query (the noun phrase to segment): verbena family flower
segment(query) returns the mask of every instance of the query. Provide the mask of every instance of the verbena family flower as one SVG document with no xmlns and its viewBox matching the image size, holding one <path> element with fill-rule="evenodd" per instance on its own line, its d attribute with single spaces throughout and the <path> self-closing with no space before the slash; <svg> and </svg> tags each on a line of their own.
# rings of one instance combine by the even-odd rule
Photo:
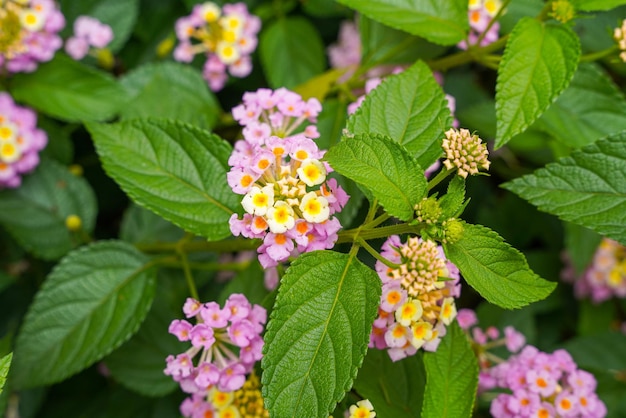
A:
<svg viewBox="0 0 626 418">
<path fill-rule="evenodd" d="M 205 399 L 212 389 L 222 392 L 231 392 L 241 389 L 246 381 L 246 375 L 252 372 L 254 365 L 262 356 L 263 340 L 261 336 L 266 320 L 266 311 L 262 306 L 250 304 L 243 294 L 232 294 L 221 308 L 216 302 L 201 303 L 189 297 L 184 305 L 183 310 L 187 318 L 196 317 L 196 325 L 192 324 L 185 319 L 172 321 L 168 330 L 181 341 L 190 342 L 191 346 L 188 350 L 175 356 L 170 354 L 166 360 L 165 374 L 170 376 L 179 383 L 182 390 L 193 397 L 185 403 Z M 196 416 L 192 414 L 184 416 Z"/>
<path fill-rule="evenodd" d="M 79 60 L 85 57 L 89 52 L 91 47 L 98 49 L 103 49 L 107 47 L 109 43 L 113 40 L 114 34 L 111 27 L 92 17 L 86 16 L 79 16 L 75 21 L 73 26 L 74 32 L 73 36 L 67 39 L 65 46 L 65 50 L 74 60 Z"/>
<path fill-rule="evenodd" d="M 504 328 L 504 337 L 500 339 L 500 331 L 494 327 L 489 327 L 485 330 L 478 327 L 475 313 L 467 308 L 458 312 L 457 319 L 460 325 L 466 332 L 472 342 L 474 352 L 477 353 L 480 367 L 478 394 L 495 389 L 499 392 L 491 403 L 490 412 L 494 418 L 523 418 L 527 417 L 548 418 L 597 418 L 604 417 L 607 411 L 604 404 L 595 393 L 596 381 L 592 374 L 579 369 L 569 353 L 562 349 L 555 351 L 551 354 L 543 352 L 530 345 L 525 345 L 525 337 L 511 326 Z M 513 354 L 506 360 L 495 356 L 488 351 L 503 344 Z"/>
<path fill-rule="evenodd" d="M 469 46 L 477 44 L 480 37 L 483 36 L 479 46 L 484 46 L 494 42 L 498 39 L 499 23 L 495 22 L 489 27 L 491 22 L 502 6 L 501 0 L 469 0 L 468 9 L 468 14 L 470 29 L 467 40 L 463 40 L 456 45 L 462 49 L 467 49 L 469 42 Z"/>
<path fill-rule="evenodd" d="M 376 413 L 373 406 L 369 400 L 365 399 L 359 401 L 354 405 L 350 405 L 348 412 L 348 418 L 376 418 Z"/>
<path fill-rule="evenodd" d="M 480 138 L 476 134 L 472 134 L 466 129 L 459 129 L 461 130 L 451 129 L 445 132 L 446 137 L 443 141 L 442 147 L 444 148 L 446 158 L 443 163 L 448 170 L 457 169 L 460 176 L 465 178 L 469 175 L 477 175 L 480 169 L 488 170 L 490 165 L 487 148 Z"/>
<path fill-rule="evenodd" d="M 581 298 L 591 298 L 592 302 L 599 303 L 614 297 L 621 298 L 626 298 L 626 247 L 615 241 L 607 238 L 603 238 L 595 252 L 590 266 L 585 270 L 581 277 L 576 277 L 571 266 L 567 266 L 562 275 L 564 281 L 574 282 L 574 289 L 576 297 Z"/>
<path fill-rule="evenodd" d="M 618 44 L 620 51 L 621 51 L 619 56 L 622 61 L 626 62 L 626 20 L 623 20 L 621 26 L 614 29 L 614 36 L 613 36 L 615 40 Z"/>
<path fill-rule="evenodd" d="M 228 163 L 232 168 L 227 176 L 228 182 L 235 193 L 243 195 L 241 204 L 246 212 L 241 220 L 235 213 L 230 220 L 230 227 L 234 235 L 262 239 L 264 243 L 258 248 L 259 260 L 264 268 L 272 267 L 288 259 L 292 255 L 315 250 L 332 248 L 337 238 L 337 233 L 341 226 L 334 214 L 342 210 L 349 197 L 334 179 L 326 179 L 332 168 L 326 163 L 321 161 L 324 151 L 319 150 L 313 139 L 319 137 L 317 129 L 312 123 L 301 130 L 304 122 L 314 123 L 322 107 L 316 99 L 302 100 L 301 96 L 285 89 L 272 90 L 262 89 L 244 95 L 243 104 L 233 108 L 233 116 L 244 127 L 243 132 L 244 139 L 237 142 Z"/>
<path fill-rule="evenodd" d="M 174 51 L 174 57 L 177 61 L 186 62 L 191 62 L 196 54 L 203 54 L 206 58 L 203 71 L 203 76 L 213 91 L 218 91 L 223 88 L 228 78 L 226 72 L 235 77 L 246 77 L 252 70 L 251 54 L 256 48 L 258 42 L 257 35 L 262 23 L 258 17 L 250 14 L 244 3 L 225 4 L 222 8 L 212 2 L 206 2 L 194 6 L 191 15 L 180 18 L 176 23 L 176 33 L 179 43 Z"/>
<path fill-rule="evenodd" d="M 36 127 L 37 116 L 33 110 L 16 105 L 9 93 L 0 92 L 0 188 L 15 188 L 20 186 L 23 174 L 31 172 L 39 163 L 39 152 L 46 146 L 48 139 L 46 133 Z"/>
<path fill-rule="evenodd" d="M 459 270 L 445 258 L 442 247 L 431 241 L 412 236 L 405 244 L 401 242 L 399 237 L 394 235 L 388 238 L 383 245 L 381 255 L 394 264 L 399 264 L 399 268 L 392 268 L 379 261 L 376 264 L 376 270 L 382 282 L 382 295 L 377 317 L 374 322 L 369 346 L 387 350 L 390 358 L 395 361 L 414 354 L 421 348 L 427 351 L 435 351 L 441 339 L 446 333 L 446 328 L 456 316 L 455 298 L 460 295 Z"/>
<path fill-rule="evenodd" d="M 5 0 L 0 3 L 0 68 L 5 68 L 9 73 L 30 72 L 34 71 L 39 63 L 51 60 L 55 53 L 62 45 L 62 39 L 57 34 L 65 25 L 65 20 L 63 15 L 59 10 L 54 0 Z"/>
</svg>

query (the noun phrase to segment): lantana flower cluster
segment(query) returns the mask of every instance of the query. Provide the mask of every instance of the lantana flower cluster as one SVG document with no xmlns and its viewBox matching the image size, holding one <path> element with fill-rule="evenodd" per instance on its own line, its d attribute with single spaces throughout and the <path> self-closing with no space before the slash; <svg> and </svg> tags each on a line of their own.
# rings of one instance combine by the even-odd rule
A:
<svg viewBox="0 0 626 418">
<path fill-rule="evenodd" d="M 186 62 L 191 62 L 196 54 L 202 54 L 206 56 L 206 60 L 203 70 L 203 76 L 213 91 L 218 91 L 223 88 L 228 78 L 226 72 L 235 77 L 243 78 L 250 74 L 252 67 L 251 55 L 258 43 L 257 36 L 261 26 L 260 18 L 249 13 L 246 5 L 242 3 L 226 4 L 221 7 L 211 1 L 194 6 L 191 15 L 180 18 L 176 23 L 176 33 L 179 43 L 174 52 L 174 57 L 177 61 Z"/>
<path fill-rule="evenodd" d="M 292 255 L 315 250 L 332 248 L 337 239 L 337 233 L 341 227 L 339 220 L 333 215 L 343 209 L 349 197 L 334 179 L 326 179 L 331 169 L 327 163 L 320 161 L 324 153 L 312 139 L 319 137 L 316 125 L 308 125 L 302 132 L 297 133 L 304 122 L 314 123 L 321 109 L 320 103 L 315 99 L 304 100 L 297 94 L 284 89 L 273 90 L 262 89 L 244 95 L 243 104 L 233 109 L 233 116 L 244 127 L 243 132 L 244 139 L 237 142 L 228 163 L 232 168 L 227 176 L 229 184 L 235 193 L 243 195 L 241 204 L 246 212 L 241 220 L 235 213 L 229 221 L 233 235 L 262 239 L 263 243 L 258 249 L 260 263 L 266 269 L 288 259 Z"/>
<path fill-rule="evenodd" d="M 5 68 L 9 73 L 28 72 L 34 71 L 39 63 L 51 60 L 56 52 L 62 45 L 62 40 L 58 33 L 65 25 L 65 19 L 54 0 L 5 0 L 0 3 L 0 68 Z"/>
<path fill-rule="evenodd" d="M 359 401 L 355 405 L 351 405 L 346 416 L 349 418 L 376 418 L 376 413 L 372 404 L 368 399 L 364 399 Z"/>
<path fill-rule="evenodd" d="M 453 264 L 446 260 L 442 247 L 437 245 L 434 241 L 424 240 L 418 237 L 410 237 L 406 243 L 402 243 L 399 237 L 395 235 L 388 238 L 383 245 L 381 255 L 392 263 L 399 264 L 399 268 L 390 268 L 379 260 L 376 264 L 376 270 L 383 284 L 381 300 L 377 317 L 374 322 L 369 346 L 387 350 L 391 360 L 396 361 L 414 354 L 421 348 L 427 351 L 435 351 L 446 332 L 446 328 L 456 316 L 455 298 L 460 297 L 459 271 Z"/>
<path fill-rule="evenodd" d="M 555 418 L 573 417 L 578 418 L 597 418 L 604 417 L 607 411 L 604 404 L 595 393 L 596 381 L 592 374 L 579 369 L 569 353 L 562 349 L 555 351 L 551 354 L 543 352 L 531 345 L 526 345 L 524 336 L 512 327 L 505 327 L 502 339 L 498 328 L 492 327 L 483 330 L 476 325 L 478 321 L 474 312 L 468 309 L 458 311 L 457 319 L 459 324 L 467 333 L 478 356 L 480 368 L 478 393 L 494 390 L 500 392 L 491 403 L 490 412 L 494 418 L 550 417 Z M 505 346 L 509 352 L 515 353 L 505 360 L 494 355 L 488 351 L 500 346 Z"/>
<path fill-rule="evenodd" d="M 468 42 L 469 46 L 477 44 L 481 36 L 483 36 L 480 42 L 480 46 L 485 46 L 494 42 L 499 38 L 499 23 L 495 22 L 489 26 L 496 14 L 500 11 L 502 4 L 500 0 L 469 0 L 468 9 L 468 14 L 470 29 L 467 40 L 460 41 L 457 46 L 462 49 L 468 49 Z"/>
<path fill-rule="evenodd" d="M 614 297 L 621 298 L 626 298 L 626 247 L 615 241 L 607 238 L 603 238 L 594 255 L 591 264 L 585 271 L 582 276 L 577 278 L 573 271 L 573 267 L 568 267 L 563 273 L 563 279 L 567 281 L 574 282 L 574 289 L 576 297 L 581 298 L 591 298 L 592 302 L 599 303 Z"/>
<path fill-rule="evenodd" d="M 453 128 L 445 132 L 446 137 L 443 141 L 442 146 L 445 152 L 445 159 L 443 163 L 447 170 L 457 169 L 460 176 L 465 178 L 469 175 L 477 175 L 480 169 L 488 170 L 490 165 L 488 158 L 488 151 L 485 143 L 475 134 L 471 134 L 469 130 L 461 128 L 459 131 Z"/>
<path fill-rule="evenodd" d="M 188 318 L 197 317 L 195 326 L 185 319 L 172 321 L 168 331 L 182 341 L 191 343 L 191 347 L 183 353 L 176 355 L 169 355 L 166 359 L 167 364 L 164 373 L 179 383 L 182 390 L 192 395 L 191 399 L 184 402 L 180 407 L 186 411 L 185 405 L 204 399 L 212 388 L 222 392 L 231 392 L 243 388 L 247 375 L 252 371 L 255 364 L 262 356 L 263 340 L 261 336 L 267 317 L 266 310 L 258 305 L 251 305 L 243 294 L 232 294 L 225 303 L 223 308 L 215 302 L 201 303 L 189 297 L 183 307 L 184 314 Z M 184 416 L 196 416 L 191 413 Z"/>
<path fill-rule="evenodd" d="M 621 27 L 614 28 L 614 39 L 618 44 L 620 51 L 621 51 L 619 56 L 622 61 L 626 62 L 626 19 L 622 21 Z"/>
<path fill-rule="evenodd" d="M 246 380 L 241 389 L 235 391 L 227 392 L 220 391 L 216 387 L 212 387 L 208 392 L 208 396 L 193 395 L 185 400 L 181 405 L 181 412 L 184 417 L 201 418 L 212 417 L 221 418 L 269 418 L 269 412 L 264 408 L 259 379 L 253 371 Z"/>
<path fill-rule="evenodd" d="M 31 172 L 39 163 L 39 152 L 46 146 L 48 139 L 46 133 L 36 127 L 37 116 L 33 110 L 16 105 L 9 93 L 0 92 L 0 188 L 15 188 L 20 186 L 23 174 Z"/>
<path fill-rule="evenodd" d="M 106 48 L 113 39 L 114 35 L 113 31 L 111 27 L 90 16 L 79 16 L 74 23 L 74 34 L 66 40 L 65 48 L 66 52 L 75 60 L 79 60 L 85 57 L 89 52 L 91 47 L 98 49 Z"/>
</svg>

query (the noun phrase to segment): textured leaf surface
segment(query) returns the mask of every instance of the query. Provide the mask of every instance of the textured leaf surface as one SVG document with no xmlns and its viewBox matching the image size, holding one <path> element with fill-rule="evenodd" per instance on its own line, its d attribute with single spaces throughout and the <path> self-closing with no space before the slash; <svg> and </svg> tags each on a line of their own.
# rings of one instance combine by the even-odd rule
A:
<svg viewBox="0 0 626 418">
<path fill-rule="evenodd" d="M 599 67 L 589 64 L 580 66 L 569 86 L 538 120 L 536 124 L 538 128 L 547 132 L 564 143 L 571 147 L 578 148 L 589 144 L 604 136 L 622 131 L 626 126 L 626 101 L 623 95 L 606 74 Z"/>
<path fill-rule="evenodd" d="M 119 111 L 127 99 L 126 92 L 115 80 L 111 75 L 73 60 L 62 54 L 57 54 L 53 60 L 38 67 L 37 71 L 33 73 L 16 75 L 12 81 L 11 88 L 11 93 L 15 100 L 26 104 L 53 117 L 72 122 L 81 121 L 99 121 L 109 119 Z"/>
<path fill-rule="evenodd" d="M 12 353 L 10 353 L 0 358 L 0 395 L 3 391 L 3 390 L 12 360 Z"/>
<path fill-rule="evenodd" d="M 465 335 L 455 320 L 447 329 L 447 334 L 442 340 L 436 352 L 424 354 L 424 366 L 426 370 L 427 381 L 422 412 L 422 418 L 471 417 L 478 383 L 478 366 L 476 357 Z"/>
<path fill-rule="evenodd" d="M 409 0 L 339 0 L 339 2 L 375 20 L 385 24 L 393 28 L 405 31 L 409 33 L 423 37 L 433 42 L 445 45 L 451 45 L 455 44 L 464 38 L 468 29 L 467 8 L 467 2 L 462 0 L 423 0 L 419 1 Z"/>
<path fill-rule="evenodd" d="M 591 229 L 603 235 L 614 239 L 626 245 L 626 133 L 623 132 L 596 142 L 579 150 L 575 150 L 572 154 L 530 174 L 506 183 L 503 187 L 517 194 L 542 210 L 557 216 L 562 219 Z"/>
<path fill-rule="evenodd" d="M 556 284 L 545 280 L 534 273 L 529 267 L 524 255 L 506 243 L 496 232 L 480 225 L 465 224 L 463 236 L 457 243 L 444 245 L 446 255 L 459 269 L 464 279 L 488 301 L 504 308 L 510 309 L 519 308 L 547 297 L 555 288 Z"/>
<path fill-rule="evenodd" d="M 565 346 L 568 352 L 572 355 L 579 367 L 588 369 L 599 370 L 622 370 L 626 369 L 626 358 L 624 355 L 626 348 L 626 335 L 616 332 L 605 332 L 583 337 L 577 337 L 567 342 Z"/>
<path fill-rule="evenodd" d="M 539 117 L 569 84 L 576 70 L 580 54 L 580 45 L 577 35 L 566 26 L 540 22 L 532 18 L 523 18 L 516 25 L 511 34 L 499 67 L 496 88 L 496 104 L 497 128 L 496 147 L 502 146 L 514 136 L 522 132 Z"/>
<path fill-rule="evenodd" d="M 212 129 L 218 121 L 220 110 L 219 105 L 215 97 L 209 90 L 206 82 L 199 71 L 187 65 L 174 62 L 164 62 L 145 65 L 130 73 L 121 80 L 121 84 L 128 91 L 130 99 L 124 108 L 123 119 L 154 117 L 168 118 L 190 123 L 205 129 Z"/>
<path fill-rule="evenodd" d="M 44 385 L 60 381 L 89 366 L 119 346 L 135 332 L 146 315 L 152 302 L 155 286 L 154 274 L 145 263 L 149 260 L 130 245 L 120 241 L 98 242 L 72 252 L 59 263 L 45 281 L 30 307 L 16 341 L 12 371 L 12 383 L 18 389 Z"/>
<path fill-rule="evenodd" d="M 367 349 L 372 323 L 376 314 L 380 296 L 380 280 L 373 271 L 358 261 L 353 254 L 343 254 L 327 251 L 318 251 L 302 255 L 292 264 L 281 281 L 277 298 L 265 336 L 265 351 L 262 363 L 264 371 L 262 378 L 264 400 L 272 416 L 283 417 L 312 417 L 327 418 L 334 406 L 351 386 Z"/>
<path fill-rule="evenodd" d="M 76 237 L 65 227 L 65 220 L 70 215 L 78 215 L 81 219 L 83 229 L 90 234 L 93 230 L 97 211 L 94 192 L 85 179 L 73 175 L 66 168 L 52 160 L 43 160 L 34 173 L 24 177 L 23 183 L 18 189 L 0 191 L 0 223 L 24 248 L 41 258 L 53 260 L 64 256 L 78 243 Z"/>
<path fill-rule="evenodd" d="M 291 88 L 298 86 L 318 74 L 323 73 L 325 66 L 325 54 L 322 40 L 316 28 L 308 20 L 298 17 L 280 19 L 262 31 L 259 45 L 261 61 L 266 76 L 270 85 L 274 88 L 282 87 Z"/>
<path fill-rule="evenodd" d="M 626 0 L 574 0 L 573 2 L 579 10 L 588 11 L 592 11 L 609 10 L 626 4 Z"/>
<path fill-rule="evenodd" d="M 414 156 L 423 167 L 429 167 L 442 153 L 441 146 L 445 130 L 451 126 L 452 119 L 443 90 L 436 81 L 427 65 L 419 62 L 402 73 L 388 77 L 376 89 L 369 93 L 360 108 L 349 118 L 347 128 L 352 134 L 371 133 L 384 134 L 401 144 Z"/>
<path fill-rule="evenodd" d="M 427 183 L 421 168 L 415 159 L 407 154 L 403 147 L 387 137 L 376 135 L 358 135 L 352 138 L 345 138 L 326 153 L 325 158 L 336 171 L 354 181 L 371 192 L 389 214 L 406 221 L 412 219 L 415 204 L 421 200 L 426 191 Z"/>
<path fill-rule="evenodd" d="M 134 201 L 182 228 L 216 241 L 230 235 L 228 221 L 231 215 L 239 206 L 239 197 L 232 192 L 226 181 L 227 161 L 231 151 L 231 146 L 217 136 L 185 124 L 163 120 L 134 120 L 115 124 L 89 124 L 88 127 L 106 171 Z"/>
<path fill-rule="evenodd" d="M 406 418 L 421 418 L 421 413 L 424 389 L 426 381 L 426 377 L 421 352 L 400 361 L 392 362 L 386 350 L 369 349 L 353 387 L 361 397 L 371 400 L 378 417 L 383 418 L 401 417 Z"/>
</svg>

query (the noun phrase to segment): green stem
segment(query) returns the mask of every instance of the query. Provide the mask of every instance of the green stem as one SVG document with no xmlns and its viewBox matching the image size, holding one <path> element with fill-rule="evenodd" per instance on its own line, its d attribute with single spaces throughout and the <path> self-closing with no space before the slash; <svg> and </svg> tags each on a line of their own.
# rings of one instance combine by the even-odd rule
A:
<svg viewBox="0 0 626 418">
<path fill-rule="evenodd" d="M 451 170 L 444 167 L 435 177 L 428 182 L 428 191 L 430 191 L 440 183 L 452 173 L 456 170 Z"/>
<path fill-rule="evenodd" d="M 495 16 L 491 19 L 486 28 L 480 35 L 478 39 L 475 44 L 480 45 L 482 41 L 495 22 L 497 22 L 510 2 L 512 1 L 510 0 L 505 0 L 498 11 Z"/>
<path fill-rule="evenodd" d="M 252 240 L 240 238 L 235 238 L 222 241 L 184 241 L 146 244 L 139 243 L 134 246 L 139 250 L 148 253 L 159 253 L 176 252 L 179 246 L 186 252 L 201 252 L 210 251 L 222 253 L 243 251 L 248 250 L 255 250 L 260 244 L 260 240 Z"/>
<path fill-rule="evenodd" d="M 384 264 L 389 267 L 395 269 L 399 269 L 400 265 L 395 264 L 386 259 L 381 255 L 363 239 L 361 237 L 357 237 L 355 242 L 356 242 L 361 246 L 376 259 Z"/>
<path fill-rule="evenodd" d="M 498 50 L 505 46 L 509 35 L 505 35 L 494 42 L 483 47 L 477 47 L 475 46 L 471 47 L 467 50 L 463 51 L 433 61 L 427 62 L 432 71 L 443 71 L 474 61 L 480 61 L 480 57 L 484 55 L 489 54 Z"/>
<path fill-rule="evenodd" d="M 363 228 L 365 224 L 371 223 L 376 214 L 378 207 L 378 201 L 379 200 L 375 199 L 371 202 L 368 212 L 361 228 Z"/>
<path fill-rule="evenodd" d="M 363 229 L 372 229 L 376 227 L 387 220 L 391 217 L 388 213 L 384 213 L 379 216 L 370 222 L 363 225 Z"/>
<path fill-rule="evenodd" d="M 619 46 L 616 44 L 604 50 L 582 55 L 579 62 L 587 62 L 596 61 L 606 57 L 614 54 L 619 51 Z"/>
<path fill-rule="evenodd" d="M 392 235 L 397 235 L 409 233 L 418 234 L 424 228 L 420 225 L 411 225 L 404 223 L 400 224 L 392 225 L 371 229 L 361 229 L 362 227 L 350 230 L 339 231 L 337 243 L 356 242 L 358 238 L 361 238 L 367 240 L 382 238 L 386 238 Z"/>
<path fill-rule="evenodd" d="M 188 233 L 184 238 L 179 241 L 179 244 L 176 249 L 176 252 L 180 258 L 184 274 L 191 296 L 196 300 L 200 300 L 199 296 L 191 271 L 188 258 L 186 253 L 183 247 L 186 241 L 191 239 L 194 237 Z"/>
</svg>

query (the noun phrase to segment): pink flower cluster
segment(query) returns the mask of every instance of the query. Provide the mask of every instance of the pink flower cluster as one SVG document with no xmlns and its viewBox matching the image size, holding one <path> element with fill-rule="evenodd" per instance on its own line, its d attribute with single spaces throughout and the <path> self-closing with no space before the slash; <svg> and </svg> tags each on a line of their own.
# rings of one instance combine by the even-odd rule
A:
<svg viewBox="0 0 626 418">
<path fill-rule="evenodd" d="M 6 68 L 9 73 L 30 72 L 35 70 L 39 62 L 45 62 L 51 60 L 56 52 L 62 45 L 62 39 L 57 34 L 65 25 L 65 19 L 54 0 L 22 0 L 20 1 L 4 1 L 0 7 L 0 29 L 2 36 L 0 43 L 0 68 Z"/>
<path fill-rule="evenodd" d="M 21 183 L 21 175 L 32 171 L 39 163 L 39 152 L 46 146 L 48 139 L 46 133 L 36 127 L 37 116 L 33 110 L 16 105 L 8 93 L 0 92 L 0 188 L 17 188 Z"/>
<path fill-rule="evenodd" d="M 468 39 L 460 42 L 457 46 L 462 49 L 466 49 L 470 46 L 477 44 L 480 37 L 483 36 L 479 46 L 484 46 L 494 42 L 499 38 L 499 23 L 495 22 L 489 27 L 490 23 L 499 11 L 502 5 L 500 0 L 469 0 L 468 15 L 470 27 L 470 31 L 468 35 Z"/>
<path fill-rule="evenodd" d="M 346 69 L 346 73 L 342 75 L 342 79 L 346 79 L 350 77 L 361 62 L 361 52 L 362 48 L 359 30 L 355 22 L 350 21 L 343 21 L 341 24 L 337 42 L 329 46 L 327 50 L 331 68 Z"/>
<path fill-rule="evenodd" d="M 101 49 L 105 48 L 113 39 L 114 35 L 112 28 L 96 19 L 88 16 L 79 16 L 74 23 L 74 35 L 66 40 L 65 50 L 73 59 L 78 60 L 82 59 L 88 54 L 90 47 Z"/>
<path fill-rule="evenodd" d="M 399 264 L 399 268 L 392 268 L 377 260 L 376 270 L 383 284 L 378 316 L 373 325 L 369 346 L 387 350 L 391 360 L 396 361 L 414 354 L 421 348 L 427 351 L 436 351 L 441 339 L 446 333 L 446 328 L 456 316 L 455 298 L 460 297 L 459 271 L 453 264 L 446 260 L 442 247 L 431 241 L 415 237 L 409 238 L 407 243 L 402 243 L 399 237 L 393 235 L 383 245 L 381 255 L 394 264 Z"/>
<path fill-rule="evenodd" d="M 251 55 L 258 43 L 257 36 L 261 26 L 261 20 L 256 16 L 250 14 L 244 3 L 225 4 L 222 8 L 211 1 L 196 5 L 193 9 L 191 15 L 180 18 L 176 23 L 176 32 L 179 43 L 174 52 L 174 57 L 177 61 L 186 62 L 191 62 L 196 54 L 204 54 L 207 60 L 204 65 L 203 76 L 213 91 L 218 91 L 223 88 L 228 78 L 226 74 L 227 69 L 231 76 L 242 78 L 250 74 L 252 67 Z"/>
<path fill-rule="evenodd" d="M 245 375 L 251 372 L 255 364 L 262 356 L 263 340 L 261 336 L 266 320 L 266 310 L 258 305 L 251 305 L 243 294 L 231 294 L 222 309 L 216 302 L 201 303 L 189 297 L 183 307 L 183 311 L 188 319 L 195 316 L 197 320 L 195 326 L 186 320 L 173 320 L 168 331 L 182 341 L 190 341 L 192 346 L 186 352 L 176 355 L 169 355 L 166 360 L 167 365 L 164 372 L 178 382 L 183 391 L 192 395 L 206 396 L 209 389 L 215 387 L 220 391 L 230 392 L 238 390 L 243 386 L 246 379 Z M 199 359 L 194 363 L 196 355 Z"/>
<path fill-rule="evenodd" d="M 580 278 L 576 278 L 573 267 L 569 266 L 563 271 L 562 276 L 565 281 L 574 282 L 574 289 L 576 296 L 581 299 L 590 297 L 594 303 L 600 303 L 613 297 L 622 298 L 626 298 L 626 247 L 617 242 L 607 238 L 603 238 L 593 257 L 591 265 L 588 267 Z"/>
<path fill-rule="evenodd" d="M 304 100 L 297 94 L 285 89 L 272 90 L 261 89 L 244 94 L 243 104 L 233 108 L 233 116 L 244 127 L 243 132 L 244 139 L 237 142 L 229 161 L 231 169 L 227 176 L 228 182 L 235 193 L 243 195 L 242 203 L 245 213 L 241 220 L 235 213 L 230 220 L 231 230 L 235 236 L 241 235 L 247 238 L 258 238 L 264 241 L 258 249 L 259 260 L 264 268 L 272 267 L 288 259 L 292 255 L 315 250 L 332 248 L 337 238 L 337 233 L 341 227 L 338 219 L 333 215 L 344 207 L 349 197 L 334 179 L 327 180 L 327 174 L 332 171 L 329 165 L 320 161 L 325 151 L 320 151 L 313 139 L 320 136 L 315 125 L 308 125 L 302 130 L 301 125 L 306 122 L 314 123 L 321 109 L 319 101 L 315 99 Z"/>
</svg>

